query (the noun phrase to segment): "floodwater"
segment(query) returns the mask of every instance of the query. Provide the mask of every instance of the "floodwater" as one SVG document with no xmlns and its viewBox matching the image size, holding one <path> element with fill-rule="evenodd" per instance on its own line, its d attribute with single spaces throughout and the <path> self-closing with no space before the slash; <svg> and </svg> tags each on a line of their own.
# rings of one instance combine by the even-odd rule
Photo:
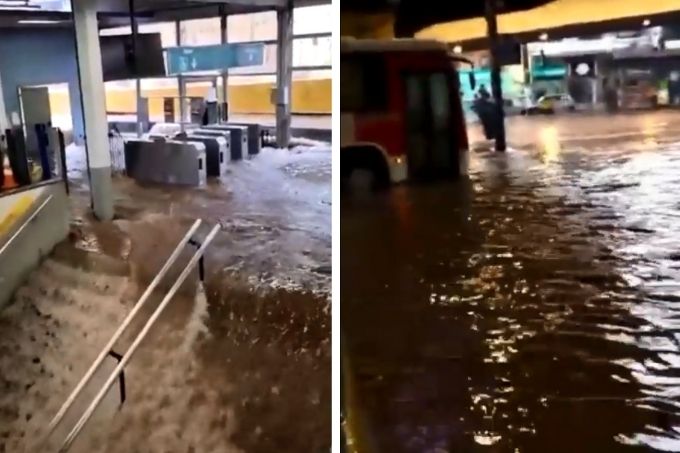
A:
<svg viewBox="0 0 680 453">
<path fill-rule="evenodd" d="M 195 219 L 202 218 L 201 238 L 217 222 L 222 228 L 205 254 L 206 285 L 199 284 L 195 271 L 156 323 L 125 370 L 127 400 L 120 406 L 117 382 L 71 451 L 78 452 L 202 453 L 290 451 L 329 451 L 331 424 L 330 300 L 331 226 L 330 149 L 327 145 L 286 150 L 266 149 L 253 159 L 232 164 L 227 176 L 202 188 L 141 187 L 125 177 L 115 178 L 116 220 L 104 224 L 91 220 L 82 156 L 75 148 L 68 155 L 72 189 L 73 224 L 70 237 L 30 277 L 9 307 L 0 313 L 0 452 L 34 452 L 46 425 Z M 114 350 L 123 354 L 193 252 L 189 247 Z M 55 451 L 106 377 L 104 372 L 98 374 L 52 437 L 49 451 Z M 112 357 L 105 362 L 104 370 L 112 370 L 116 362 Z"/>
<path fill-rule="evenodd" d="M 671 112 L 606 115 L 600 114 L 508 119 L 511 150 L 505 154 L 489 152 L 485 143 L 475 142 L 469 181 L 398 187 L 384 194 L 343 199 L 341 210 L 341 274 L 343 355 L 353 378 L 348 397 L 364 442 L 383 452 L 589 452 L 680 451 L 680 114 Z"/>
</svg>

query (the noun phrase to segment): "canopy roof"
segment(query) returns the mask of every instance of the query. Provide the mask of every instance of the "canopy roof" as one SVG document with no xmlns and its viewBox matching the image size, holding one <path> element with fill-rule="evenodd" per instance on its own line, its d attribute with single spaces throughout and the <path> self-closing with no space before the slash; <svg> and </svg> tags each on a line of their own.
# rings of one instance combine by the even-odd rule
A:
<svg viewBox="0 0 680 453">
<path fill-rule="evenodd" d="M 342 13 L 389 13 L 394 15 L 394 29 L 396 36 L 411 36 L 416 32 L 426 27 L 443 22 L 454 21 L 483 16 L 485 9 L 485 0 L 351 0 L 341 0 L 340 5 Z M 551 0 L 504 0 L 501 11 L 509 12 L 533 8 Z"/>
<path fill-rule="evenodd" d="M 548 31 L 552 29 L 588 24 L 621 20 L 626 18 L 647 17 L 675 12 L 680 10 L 680 0 L 554 0 L 541 6 L 523 11 L 501 14 L 498 18 L 499 33 L 506 34 L 517 34 Z M 424 28 L 417 32 L 416 36 L 420 38 L 435 39 L 448 42 L 458 42 L 483 39 L 486 35 L 486 24 L 483 17 L 462 20 L 442 22 Z"/>
</svg>

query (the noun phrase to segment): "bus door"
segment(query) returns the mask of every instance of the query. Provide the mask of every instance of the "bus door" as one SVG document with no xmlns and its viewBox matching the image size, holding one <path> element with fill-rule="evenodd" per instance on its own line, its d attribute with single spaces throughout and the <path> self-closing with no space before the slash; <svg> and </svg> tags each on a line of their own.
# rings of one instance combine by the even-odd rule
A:
<svg viewBox="0 0 680 453">
<path fill-rule="evenodd" d="M 437 72 L 407 73 L 404 77 L 406 93 L 406 129 L 407 154 L 409 166 L 409 177 L 417 179 L 426 179 L 444 177 L 455 177 L 458 173 L 458 157 L 459 151 L 454 140 L 454 132 L 449 78 L 445 71 Z"/>
</svg>

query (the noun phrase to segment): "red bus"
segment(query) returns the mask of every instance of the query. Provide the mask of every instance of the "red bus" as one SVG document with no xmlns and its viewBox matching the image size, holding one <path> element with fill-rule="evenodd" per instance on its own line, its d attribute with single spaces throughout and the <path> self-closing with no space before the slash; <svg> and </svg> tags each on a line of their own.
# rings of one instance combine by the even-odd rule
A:
<svg viewBox="0 0 680 453">
<path fill-rule="evenodd" d="M 341 175 L 344 185 L 358 170 L 369 176 L 374 189 L 409 180 L 428 180 L 436 178 L 454 178 L 467 173 L 469 156 L 468 151 L 468 139 L 460 95 L 460 81 L 454 62 L 469 61 L 452 55 L 444 43 L 411 39 L 383 40 L 342 39 L 341 44 Z"/>
</svg>

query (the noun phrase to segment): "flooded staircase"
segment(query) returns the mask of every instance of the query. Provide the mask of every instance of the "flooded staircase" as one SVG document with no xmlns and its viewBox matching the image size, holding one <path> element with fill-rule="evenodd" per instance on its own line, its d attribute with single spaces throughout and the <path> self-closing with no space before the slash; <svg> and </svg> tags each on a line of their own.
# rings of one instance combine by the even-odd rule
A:
<svg viewBox="0 0 680 453">
<path fill-rule="evenodd" d="M 117 430 L 111 426 L 114 416 L 126 400 L 125 369 L 136 350 L 187 278 L 198 267 L 203 278 L 202 255 L 219 230 L 218 224 L 199 242 L 194 236 L 202 221 L 197 220 L 143 292 L 134 284 L 128 261 L 99 253 L 81 250 L 68 241 L 61 243 L 15 293 L 9 305 L 0 314 L 0 377 L 0 383 L 5 391 L 0 401 L 0 451 L 92 451 L 93 442 L 100 443 L 102 439 L 118 437 L 116 432 L 129 426 L 130 421 L 120 416 Z M 156 295 L 155 290 L 187 248 L 195 250 L 179 275 L 172 273 L 168 278 L 170 289 Z M 148 357 L 134 371 L 138 392 L 154 386 L 143 378 L 149 364 Z M 154 333 L 165 341 L 172 336 L 174 340 L 186 338 L 185 334 L 168 335 L 166 326 Z M 148 299 L 157 303 L 149 307 L 143 305 Z M 165 361 L 157 361 L 156 366 L 165 366 Z M 171 350 L 177 350 L 176 345 L 169 344 Z"/>
<path fill-rule="evenodd" d="M 130 290 L 127 263 L 103 255 L 88 253 L 74 248 L 69 244 L 60 244 L 53 254 L 28 276 L 25 284 L 18 289 L 9 304 L 0 314 L 0 386 L 3 390 L 0 399 L 0 451 L 34 451 L 36 442 L 53 416 L 90 364 L 91 360 L 120 323 L 128 309 L 125 305 L 126 292 Z"/>
</svg>

